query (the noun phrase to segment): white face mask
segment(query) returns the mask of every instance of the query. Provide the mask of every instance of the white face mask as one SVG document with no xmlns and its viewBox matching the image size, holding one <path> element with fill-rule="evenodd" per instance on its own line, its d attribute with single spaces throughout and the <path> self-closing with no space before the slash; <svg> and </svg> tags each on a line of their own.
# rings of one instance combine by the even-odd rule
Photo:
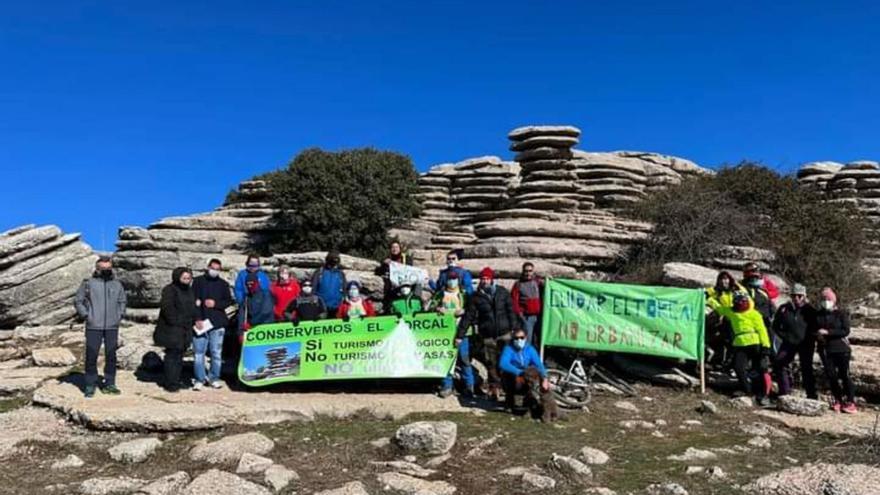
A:
<svg viewBox="0 0 880 495">
<path fill-rule="evenodd" d="M 310 286 L 304 286 L 302 289 L 302 293 L 307 296 L 312 294 L 313 288 Z"/>
<path fill-rule="evenodd" d="M 402 287 L 400 292 L 403 296 L 407 296 L 411 294 L 411 288 L 407 287 Z"/>
<path fill-rule="evenodd" d="M 518 338 L 513 340 L 513 344 L 515 348 L 520 349 L 520 350 L 525 348 L 526 343 L 526 339 L 524 338 Z"/>
<path fill-rule="evenodd" d="M 216 278 L 220 276 L 220 271 L 218 270 L 212 269 L 208 269 L 208 273 L 209 277 L 214 278 Z"/>
<path fill-rule="evenodd" d="M 285 272 L 282 272 L 279 276 L 281 281 L 289 281 L 290 277 L 289 273 Z"/>
<path fill-rule="evenodd" d="M 831 311 L 833 310 L 835 305 L 832 301 L 828 300 L 824 300 L 822 301 L 821 302 L 821 307 L 827 311 Z"/>
<path fill-rule="evenodd" d="M 447 266 L 451 268 L 451 267 L 455 267 L 457 265 L 457 261 L 455 260 L 447 260 Z"/>
<path fill-rule="evenodd" d="M 359 289 L 355 288 L 353 288 L 349 290 L 348 294 L 350 299 L 356 299 L 360 297 Z"/>
</svg>

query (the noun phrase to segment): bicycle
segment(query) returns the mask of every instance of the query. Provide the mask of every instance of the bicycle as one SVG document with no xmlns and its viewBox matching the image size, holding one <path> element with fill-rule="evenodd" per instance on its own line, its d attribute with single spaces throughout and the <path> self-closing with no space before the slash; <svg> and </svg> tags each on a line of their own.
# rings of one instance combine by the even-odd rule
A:
<svg viewBox="0 0 880 495">
<path fill-rule="evenodd" d="M 548 378 L 551 384 L 551 389 L 557 401 L 562 407 L 579 409 L 587 406 L 592 398 L 592 389 L 595 388 L 594 378 L 597 378 L 603 382 L 617 389 L 627 396 L 637 395 L 637 391 L 631 386 L 613 375 L 596 363 L 592 363 L 586 368 L 582 359 L 576 357 L 567 370 L 552 367 L 547 370 Z"/>
</svg>

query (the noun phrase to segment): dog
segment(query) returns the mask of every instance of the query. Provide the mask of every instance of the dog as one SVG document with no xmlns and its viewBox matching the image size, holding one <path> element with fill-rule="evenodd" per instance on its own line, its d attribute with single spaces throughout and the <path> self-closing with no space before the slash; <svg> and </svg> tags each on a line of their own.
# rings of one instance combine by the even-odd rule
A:
<svg viewBox="0 0 880 495">
<path fill-rule="evenodd" d="M 540 417 L 543 422 L 548 423 L 559 419 L 559 413 L 558 406 L 554 397 L 550 390 L 543 390 L 542 385 L 543 380 L 537 368 L 530 366 L 524 371 L 523 376 L 525 381 L 526 393 L 526 400 L 529 405 L 529 409 L 533 418 Z"/>
</svg>

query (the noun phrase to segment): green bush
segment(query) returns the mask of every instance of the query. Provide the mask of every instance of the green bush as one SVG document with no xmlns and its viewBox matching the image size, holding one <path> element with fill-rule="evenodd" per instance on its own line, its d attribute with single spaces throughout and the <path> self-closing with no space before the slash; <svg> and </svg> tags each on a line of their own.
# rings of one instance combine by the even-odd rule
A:
<svg viewBox="0 0 880 495">
<path fill-rule="evenodd" d="M 419 214 L 420 204 L 416 199 L 418 175 L 409 157 L 401 154 L 369 148 L 330 152 L 312 148 L 302 152 L 284 169 L 267 176 L 273 206 L 279 210 L 278 221 L 284 227 L 270 245 L 272 252 L 338 249 L 343 252 L 364 256 L 377 256 L 387 248 L 387 233 L 389 228 L 402 223 Z"/>
<path fill-rule="evenodd" d="M 643 201 L 632 206 L 627 212 L 633 217 L 653 223 L 655 227 L 647 242 L 635 247 L 621 263 L 620 270 L 625 279 L 657 283 L 663 264 L 674 261 L 700 263 L 712 258 L 721 245 L 751 246 L 769 249 L 777 253 L 774 268 L 786 279 L 803 283 L 817 291 L 823 284 L 835 287 L 844 299 L 850 300 L 864 294 L 870 287 L 870 279 L 860 264 L 865 255 L 866 221 L 857 209 L 845 204 L 825 201 L 821 195 L 798 187 L 796 180 L 756 163 L 744 162 L 736 166 L 723 168 L 715 175 L 691 179 L 650 195 Z"/>
</svg>

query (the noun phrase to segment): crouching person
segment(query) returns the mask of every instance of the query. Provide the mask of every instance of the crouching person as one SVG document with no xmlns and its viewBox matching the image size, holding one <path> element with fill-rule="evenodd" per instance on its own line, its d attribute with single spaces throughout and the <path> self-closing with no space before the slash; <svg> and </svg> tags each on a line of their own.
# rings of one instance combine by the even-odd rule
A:
<svg viewBox="0 0 880 495">
<path fill-rule="evenodd" d="M 502 373 L 502 384 L 505 395 L 505 406 L 513 411 L 515 404 L 515 395 L 520 394 L 525 395 L 524 403 L 529 409 L 534 417 L 541 417 L 543 421 L 550 422 L 558 417 L 557 406 L 552 394 L 546 370 L 536 349 L 528 341 L 527 331 L 518 328 L 513 334 L 513 338 L 510 344 L 503 349 L 499 362 L 499 366 Z"/>
</svg>

